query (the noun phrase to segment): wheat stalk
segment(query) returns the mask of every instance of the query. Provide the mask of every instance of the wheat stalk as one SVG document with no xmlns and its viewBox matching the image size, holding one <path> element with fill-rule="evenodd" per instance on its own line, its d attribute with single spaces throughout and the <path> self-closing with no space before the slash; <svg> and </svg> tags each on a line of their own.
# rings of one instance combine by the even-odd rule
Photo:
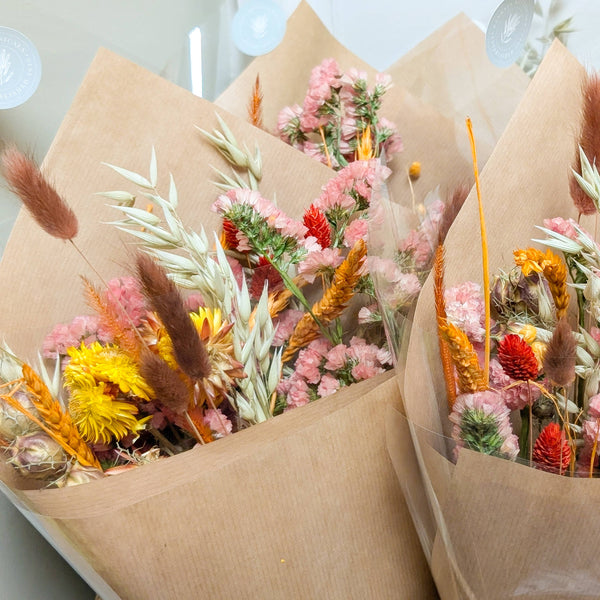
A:
<svg viewBox="0 0 600 600">
<path fill-rule="evenodd" d="M 360 271 L 366 255 L 366 245 L 363 240 L 359 240 L 350 251 L 347 257 L 335 271 L 333 281 L 321 299 L 313 305 L 312 310 L 314 317 L 309 313 L 305 313 L 297 324 L 286 349 L 282 356 L 282 361 L 286 363 L 300 349 L 306 346 L 321 334 L 321 330 L 315 318 L 323 325 L 327 325 L 341 314 L 354 294 L 354 289 L 361 275 Z"/>
<path fill-rule="evenodd" d="M 41 417 L 41 421 L 37 419 L 16 402 L 13 406 L 25 414 L 35 422 L 83 466 L 95 467 L 101 469 L 99 462 L 79 433 L 69 414 L 63 411 L 59 402 L 53 398 L 47 387 L 34 370 L 29 365 L 24 364 L 22 369 L 23 379 L 30 394 L 32 403 Z"/>
<path fill-rule="evenodd" d="M 446 341 L 456 369 L 458 378 L 458 385 L 460 393 L 473 393 L 488 389 L 485 374 L 481 368 L 475 351 L 466 334 L 451 322 L 446 321 L 439 326 L 439 330 L 444 340 Z"/>
</svg>

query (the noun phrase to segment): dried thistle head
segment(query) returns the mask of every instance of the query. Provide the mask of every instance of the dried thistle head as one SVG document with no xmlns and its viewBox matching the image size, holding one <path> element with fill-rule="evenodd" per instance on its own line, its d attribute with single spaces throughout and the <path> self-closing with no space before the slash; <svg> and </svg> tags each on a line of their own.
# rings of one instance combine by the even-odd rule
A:
<svg viewBox="0 0 600 600">
<path fill-rule="evenodd" d="M 52 236 L 60 239 L 69 240 L 73 239 L 78 233 L 78 222 L 75 214 L 41 172 L 35 162 L 20 151 L 14 145 L 10 145 L 2 153 L 0 160 L 3 174 L 13 192 L 19 197 L 34 219 L 42 229 Z"/>
<path fill-rule="evenodd" d="M 137 273 L 144 292 L 152 308 L 158 315 L 166 329 L 172 341 L 174 354 L 177 362 L 186 375 L 195 380 L 200 380 L 208 376 L 211 371 L 210 361 L 206 348 L 197 332 L 185 306 L 184 300 L 172 281 L 168 277 L 165 269 L 148 255 L 143 253 L 138 253 L 136 260 Z"/>
<path fill-rule="evenodd" d="M 576 348 L 576 341 L 570 326 L 566 318 L 561 318 L 558 322 L 555 328 L 551 339 L 547 346 L 543 361 L 544 372 L 553 385 L 559 387 L 565 387 L 571 384 L 575 378 Z"/>
<path fill-rule="evenodd" d="M 576 149 L 573 170 L 581 174 L 581 162 L 579 148 L 580 146 L 592 165 L 600 158 L 600 77 L 597 73 L 587 75 L 582 85 L 583 99 L 581 131 Z M 595 214 L 596 210 L 593 200 L 582 190 L 575 177 L 571 173 L 570 180 L 570 193 L 577 210 L 581 213 L 587 215 Z"/>
</svg>

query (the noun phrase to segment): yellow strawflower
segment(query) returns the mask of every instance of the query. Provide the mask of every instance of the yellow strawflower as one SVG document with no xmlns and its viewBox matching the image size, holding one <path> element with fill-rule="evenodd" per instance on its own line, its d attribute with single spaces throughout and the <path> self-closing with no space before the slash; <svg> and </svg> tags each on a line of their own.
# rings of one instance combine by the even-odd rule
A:
<svg viewBox="0 0 600 600">
<path fill-rule="evenodd" d="M 118 441 L 131 433 L 137 434 L 144 429 L 148 417 L 138 421 L 135 416 L 138 412 L 137 407 L 133 404 L 115 399 L 110 390 L 116 387 L 104 382 L 97 382 L 92 375 L 76 371 L 71 379 L 69 387 L 70 394 L 69 411 L 72 419 L 83 438 L 90 443 L 109 443 L 113 438 Z"/>
<path fill-rule="evenodd" d="M 140 374 L 136 363 L 126 354 L 116 346 L 112 345 L 104 346 L 97 342 L 87 346 L 82 343 L 79 348 L 69 348 L 68 353 L 71 359 L 65 370 L 64 376 L 67 387 L 69 387 L 73 379 L 82 374 L 89 374 L 98 382 L 104 382 L 116 384 L 123 394 L 132 394 L 145 400 L 150 400 L 153 395 L 152 390 Z"/>
</svg>

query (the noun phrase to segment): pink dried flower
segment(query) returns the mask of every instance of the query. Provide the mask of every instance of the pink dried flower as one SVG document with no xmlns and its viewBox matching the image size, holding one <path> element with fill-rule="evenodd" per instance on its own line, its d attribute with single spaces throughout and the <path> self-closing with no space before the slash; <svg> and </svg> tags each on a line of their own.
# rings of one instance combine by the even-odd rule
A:
<svg viewBox="0 0 600 600">
<path fill-rule="evenodd" d="M 515 383 L 505 372 L 497 359 L 491 359 L 490 364 L 490 384 L 501 394 L 502 398 L 506 405 L 510 410 L 520 410 L 528 406 L 530 401 L 535 402 L 541 394 L 540 389 L 536 386 L 532 385 L 527 382 L 520 383 L 517 385 L 512 385 Z"/>
<path fill-rule="evenodd" d="M 573 240 L 576 240 L 578 233 L 574 226 L 578 224 L 572 218 L 566 219 L 559 217 L 549 219 L 544 219 L 543 223 L 545 228 L 565 236 Z"/>
<path fill-rule="evenodd" d="M 318 275 L 324 273 L 331 273 L 344 261 L 339 248 L 326 248 L 322 250 L 316 250 L 309 252 L 298 266 L 298 274 L 302 276 L 308 283 L 313 283 Z"/>
<path fill-rule="evenodd" d="M 331 371 L 335 371 L 343 368 L 346 364 L 348 358 L 347 353 L 347 347 L 343 344 L 338 344 L 330 350 L 327 356 L 327 360 L 324 366 L 327 369 Z"/>
<path fill-rule="evenodd" d="M 304 311 L 292 309 L 289 309 L 282 312 L 274 321 L 276 329 L 273 340 L 273 346 L 278 347 L 287 341 L 293 332 L 296 325 L 304 313 Z"/>
<path fill-rule="evenodd" d="M 328 374 L 324 374 L 319 384 L 317 391 L 320 398 L 325 397 L 331 395 L 340 389 L 340 384 L 339 380 Z"/>
<path fill-rule="evenodd" d="M 346 228 L 344 232 L 344 245 L 350 248 L 353 247 L 356 242 L 361 239 L 368 243 L 368 236 L 369 224 L 367 219 L 359 218 L 351 222 Z"/>
<path fill-rule="evenodd" d="M 74 318 L 70 324 L 57 324 L 50 333 L 46 337 L 43 343 L 42 350 L 44 358 L 55 358 L 57 354 L 62 356 L 66 356 L 68 347 L 77 347 L 83 342 L 88 345 L 98 340 L 98 334 L 99 318 L 96 316 L 79 316 Z"/>
<path fill-rule="evenodd" d="M 480 342 L 484 340 L 485 334 L 485 312 L 484 301 L 480 284 L 468 281 L 459 285 L 447 289 L 444 294 L 446 306 L 446 312 L 448 320 L 464 331 L 472 342 Z"/>
<path fill-rule="evenodd" d="M 228 417 L 222 413 L 221 409 L 217 408 L 218 409 L 208 409 L 204 411 L 203 421 L 213 432 L 216 439 L 230 435 L 232 431 L 232 424 Z"/>
<path fill-rule="evenodd" d="M 513 433 L 509 418 L 510 412 L 497 392 L 488 390 L 471 394 L 462 394 L 457 397 L 449 418 L 454 425 L 452 435 L 457 442 L 457 447 L 466 447 L 489 454 L 504 456 L 513 460 L 518 454 L 518 439 Z"/>
<path fill-rule="evenodd" d="M 309 403 L 310 399 L 309 394 L 309 387 L 305 380 L 299 377 L 294 377 L 289 380 L 289 387 L 286 399 L 288 409 L 302 406 Z"/>
</svg>

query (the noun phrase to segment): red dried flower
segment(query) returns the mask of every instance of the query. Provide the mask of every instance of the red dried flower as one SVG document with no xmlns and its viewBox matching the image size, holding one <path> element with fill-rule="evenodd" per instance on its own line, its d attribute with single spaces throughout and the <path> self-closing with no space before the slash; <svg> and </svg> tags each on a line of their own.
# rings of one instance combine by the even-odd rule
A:
<svg viewBox="0 0 600 600">
<path fill-rule="evenodd" d="M 303 223 L 308 230 L 306 236 L 314 236 L 323 249 L 331 247 L 331 227 L 324 213 L 313 205 L 311 205 L 305 212 L 303 218 Z"/>
<path fill-rule="evenodd" d="M 517 381 L 521 381 L 536 380 L 538 373 L 538 364 L 534 353 L 530 346 L 518 335 L 514 334 L 507 334 L 499 344 L 498 353 L 498 359 L 504 371 L 508 376 Z"/>
<path fill-rule="evenodd" d="M 257 267 L 254 268 L 251 281 L 249 287 L 249 293 L 253 299 L 259 299 L 263 291 L 265 282 L 267 280 L 269 293 L 277 291 L 283 288 L 283 281 L 280 274 L 270 262 L 261 255 Z"/>
<path fill-rule="evenodd" d="M 560 473 L 565 472 L 569 465 L 571 457 L 571 449 L 559 424 L 552 422 L 545 427 L 538 437 L 534 445 L 532 456 L 534 462 L 539 469 L 550 472 L 556 472 Z"/>
<path fill-rule="evenodd" d="M 238 241 L 237 237 L 238 229 L 231 220 L 227 219 L 223 219 L 223 225 L 222 223 L 224 242 L 225 240 L 224 248 L 227 249 L 238 250 Z"/>
</svg>

